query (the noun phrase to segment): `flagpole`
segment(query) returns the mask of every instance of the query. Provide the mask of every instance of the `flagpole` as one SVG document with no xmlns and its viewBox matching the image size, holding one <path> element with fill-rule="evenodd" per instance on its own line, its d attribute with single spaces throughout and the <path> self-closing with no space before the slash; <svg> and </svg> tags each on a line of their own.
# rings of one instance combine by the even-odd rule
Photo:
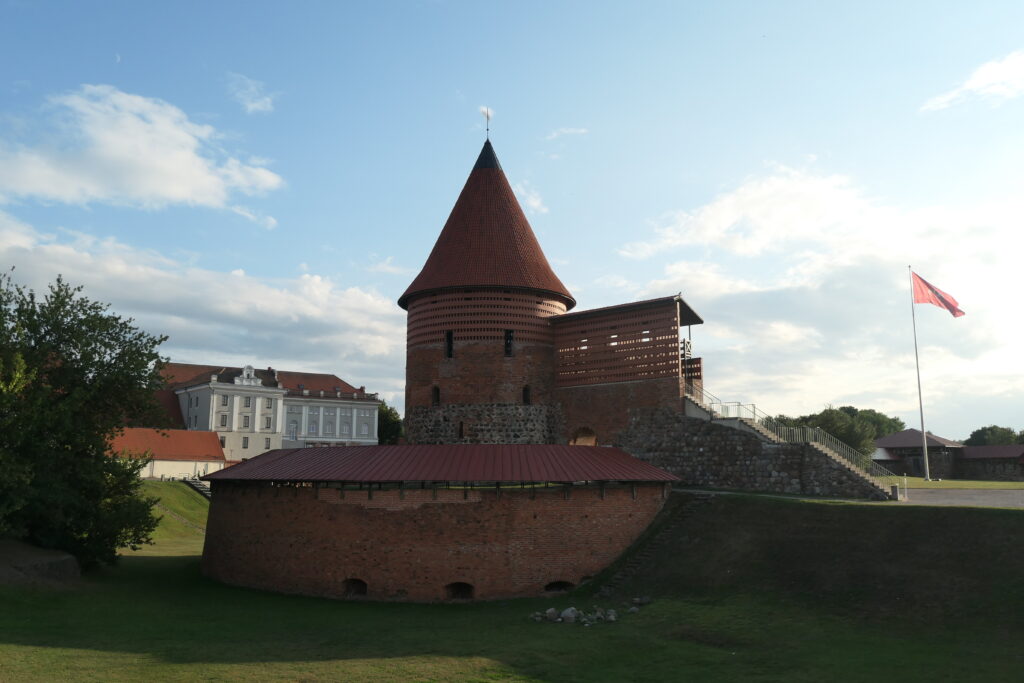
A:
<svg viewBox="0 0 1024 683">
<path fill-rule="evenodd" d="M 913 277 L 912 268 L 908 264 L 908 275 L 910 280 L 911 306 L 914 341 L 915 359 L 919 400 L 919 408 L 922 439 L 922 446 L 924 469 L 924 479 L 929 482 L 930 476 L 927 440 L 927 434 L 925 430 L 923 408 L 923 403 L 920 374 L 920 369 L 917 338 L 916 331 L 916 320 L 914 304 L 914 298 Z"/>
</svg>

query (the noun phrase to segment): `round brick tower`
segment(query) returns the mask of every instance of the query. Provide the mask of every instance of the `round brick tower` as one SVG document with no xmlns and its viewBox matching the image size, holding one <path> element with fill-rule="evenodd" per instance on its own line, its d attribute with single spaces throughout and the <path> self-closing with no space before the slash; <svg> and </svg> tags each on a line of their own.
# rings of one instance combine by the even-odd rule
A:
<svg viewBox="0 0 1024 683">
<path fill-rule="evenodd" d="M 548 318 L 573 308 L 575 300 L 550 267 L 488 140 L 423 268 L 397 302 L 407 311 L 406 433 L 409 443 L 553 443 L 559 430 L 560 411 L 552 399 L 554 376 L 554 339 Z"/>
</svg>

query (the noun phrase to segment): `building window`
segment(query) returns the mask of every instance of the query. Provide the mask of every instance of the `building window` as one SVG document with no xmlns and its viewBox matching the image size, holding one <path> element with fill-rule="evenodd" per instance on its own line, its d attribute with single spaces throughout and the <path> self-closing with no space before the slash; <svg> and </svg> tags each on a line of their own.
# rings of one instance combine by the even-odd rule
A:
<svg viewBox="0 0 1024 683">
<path fill-rule="evenodd" d="M 289 422 L 289 438 L 294 441 L 297 438 L 298 422 L 293 420 Z"/>
<path fill-rule="evenodd" d="M 248 396 L 247 395 L 244 399 L 244 407 L 248 408 L 251 407 L 252 403 L 252 397 Z"/>
<path fill-rule="evenodd" d="M 266 429 L 270 429 L 272 425 L 272 418 L 268 416 L 264 418 L 264 428 Z"/>
<path fill-rule="evenodd" d="M 504 355 L 507 357 L 511 357 L 513 354 L 513 330 L 505 330 L 504 335 Z"/>
<path fill-rule="evenodd" d="M 222 427 L 226 427 L 227 425 L 227 417 L 229 417 L 225 414 L 221 414 L 219 417 L 220 425 Z"/>
<path fill-rule="evenodd" d="M 250 418 L 248 415 L 244 416 L 243 417 L 243 428 L 249 428 L 250 424 Z"/>
<path fill-rule="evenodd" d="M 249 445 L 249 437 L 243 437 L 242 442 L 242 448 L 244 449 L 248 449 Z"/>
<path fill-rule="evenodd" d="M 464 438 L 464 424 L 461 420 L 459 423 L 458 430 L 458 438 L 460 439 Z"/>
<path fill-rule="evenodd" d="M 271 445 L 271 439 L 269 438 L 265 438 L 264 443 L 265 443 L 264 448 L 266 449 L 270 449 Z"/>
<path fill-rule="evenodd" d="M 350 432 L 350 425 L 346 424 L 342 424 L 341 427 L 341 433 L 344 435 L 348 435 Z"/>
<path fill-rule="evenodd" d="M 440 390 L 438 386 L 433 386 L 431 394 L 431 402 L 432 406 L 436 407 L 440 405 Z"/>
<path fill-rule="evenodd" d="M 325 423 L 325 428 L 324 433 L 328 435 L 333 435 L 334 431 L 334 423 L 330 421 Z"/>
<path fill-rule="evenodd" d="M 273 399 L 271 398 L 266 398 L 265 401 L 265 408 L 270 409 L 274 408 L 273 407 Z"/>
<path fill-rule="evenodd" d="M 225 406 L 224 407 L 228 406 L 229 398 L 229 396 L 225 394 L 221 396 L 221 406 Z"/>
<path fill-rule="evenodd" d="M 369 428 L 368 424 L 364 423 L 363 423 L 360 428 L 360 432 L 361 436 L 368 436 L 369 432 Z"/>
<path fill-rule="evenodd" d="M 310 421 L 308 425 L 308 433 L 313 435 L 317 434 L 318 424 L 316 421 Z"/>
<path fill-rule="evenodd" d="M 197 396 L 193 397 L 193 405 L 197 407 L 198 407 L 199 403 L 199 398 L 200 397 Z"/>
<path fill-rule="evenodd" d="M 453 332 L 450 330 L 445 332 L 445 358 L 453 358 L 454 345 Z"/>
<path fill-rule="evenodd" d="M 197 426 L 198 416 L 199 415 L 193 415 L 192 418 L 192 426 L 195 427 Z"/>
<path fill-rule="evenodd" d="M 522 394 L 522 401 L 524 405 L 531 405 L 531 390 L 528 385 L 523 387 Z"/>
<path fill-rule="evenodd" d="M 223 448 L 225 445 L 225 437 L 221 437 L 219 438 L 220 446 Z"/>
</svg>

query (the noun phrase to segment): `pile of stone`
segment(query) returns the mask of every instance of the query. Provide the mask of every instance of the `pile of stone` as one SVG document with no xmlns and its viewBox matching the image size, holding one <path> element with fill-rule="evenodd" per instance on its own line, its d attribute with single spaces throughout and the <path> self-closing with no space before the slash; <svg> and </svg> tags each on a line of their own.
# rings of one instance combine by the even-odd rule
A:
<svg viewBox="0 0 1024 683">
<path fill-rule="evenodd" d="M 607 609 L 594 605 L 590 611 L 583 611 L 571 606 L 560 611 L 553 607 L 542 612 L 538 611 L 531 614 L 530 618 L 537 623 L 552 623 L 579 624 L 587 627 L 599 623 L 613 623 L 619 620 L 620 616 L 617 610 L 611 608 Z M 626 613 L 634 614 L 640 612 L 640 607 L 651 603 L 651 598 L 646 596 L 634 598 Z"/>
</svg>

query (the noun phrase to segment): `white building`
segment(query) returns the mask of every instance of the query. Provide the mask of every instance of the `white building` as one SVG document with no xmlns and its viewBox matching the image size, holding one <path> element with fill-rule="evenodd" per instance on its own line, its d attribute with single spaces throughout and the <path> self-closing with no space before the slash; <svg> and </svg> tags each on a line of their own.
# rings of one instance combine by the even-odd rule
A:
<svg viewBox="0 0 1024 683">
<path fill-rule="evenodd" d="M 258 369 L 250 365 L 243 368 L 171 363 L 164 368 L 165 377 L 176 401 L 165 395 L 162 401 L 182 423 L 189 430 L 213 431 L 217 433 L 227 460 L 242 460 L 274 449 L 329 445 L 376 445 L 379 401 L 376 394 L 367 394 L 364 387 L 355 388 L 335 375 Z"/>
</svg>

